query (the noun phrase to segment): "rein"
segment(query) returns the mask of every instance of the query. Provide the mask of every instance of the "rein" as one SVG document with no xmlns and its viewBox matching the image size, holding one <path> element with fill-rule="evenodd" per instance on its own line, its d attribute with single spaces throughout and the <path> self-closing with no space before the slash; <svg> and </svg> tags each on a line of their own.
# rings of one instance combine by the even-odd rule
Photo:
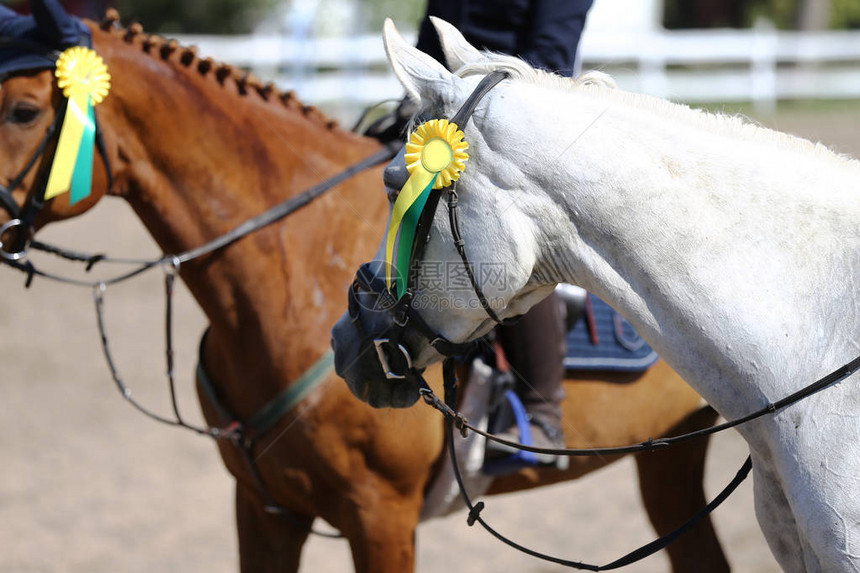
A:
<svg viewBox="0 0 860 573">
<path fill-rule="evenodd" d="M 457 393 L 457 382 L 453 358 L 447 358 L 443 365 L 445 400 L 441 400 L 434 392 L 420 373 L 413 374 L 419 385 L 419 391 L 426 404 L 441 412 L 446 420 L 446 439 L 455 477 L 463 500 L 468 509 L 467 525 L 472 526 L 477 522 L 494 537 L 513 548 L 539 559 L 580 570 L 599 571 L 616 569 L 639 561 L 663 549 L 706 517 L 725 501 L 747 477 L 752 467 L 751 456 L 747 457 L 735 476 L 713 500 L 681 526 L 669 533 L 605 565 L 597 565 L 555 557 L 524 547 L 498 532 L 482 518 L 481 513 L 485 508 L 484 502 L 473 503 L 465 487 L 456 453 L 454 442 L 454 428 L 458 429 L 464 438 L 469 430 L 487 439 L 516 449 L 542 454 L 570 456 L 594 456 L 652 451 L 675 444 L 711 435 L 777 412 L 844 380 L 860 369 L 860 356 L 814 382 L 783 398 L 740 418 L 702 430 L 662 439 L 651 440 L 629 446 L 602 448 L 570 449 L 552 449 L 527 446 L 497 437 L 474 426 L 456 409 Z"/>
<path fill-rule="evenodd" d="M 102 254 L 96 254 L 73 251 L 45 243 L 33 241 L 31 247 L 72 261 L 85 262 L 87 272 L 97 263 L 131 264 L 137 267 L 127 272 L 97 281 L 85 281 L 40 270 L 30 261 L 20 262 L 21 257 L 4 262 L 28 275 L 27 286 L 35 275 L 62 283 L 92 288 L 111 285 L 123 282 L 154 267 L 167 265 L 178 266 L 223 248 L 256 231 L 280 220 L 296 212 L 344 181 L 361 172 L 390 160 L 396 155 L 397 150 L 391 147 L 385 147 L 369 157 L 350 166 L 331 177 L 280 203 L 200 246 L 177 254 L 168 254 L 156 259 L 132 259 L 112 258 Z"/>
<path fill-rule="evenodd" d="M 420 374 L 418 374 L 419 392 L 427 403 L 442 412 L 445 416 L 456 420 L 458 429 L 463 433 L 469 430 L 491 441 L 520 450 L 540 454 L 570 456 L 600 456 L 650 452 L 673 445 L 708 436 L 736 427 L 781 410 L 836 384 L 860 370 L 860 355 L 853 360 L 814 382 L 787 396 L 739 418 L 700 430 L 666 438 L 650 439 L 644 442 L 626 446 L 614 447 L 571 449 L 561 449 L 541 448 L 525 445 L 498 437 L 472 425 L 460 414 L 452 409 L 451 402 L 442 403 Z"/>
</svg>

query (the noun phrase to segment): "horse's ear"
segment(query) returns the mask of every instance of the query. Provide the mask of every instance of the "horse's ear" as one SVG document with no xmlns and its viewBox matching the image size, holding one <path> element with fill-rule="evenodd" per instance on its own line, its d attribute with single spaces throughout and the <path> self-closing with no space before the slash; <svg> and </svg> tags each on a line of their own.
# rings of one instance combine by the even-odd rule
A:
<svg viewBox="0 0 860 573">
<path fill-rule="evenodd" d="M 416 102 L 421 102 L 421 93 L 443 93 L 455 88 L 462 81 L 451 73 L 445 67 L 430 56 L 408 44 L 399 33 L 391 20 L 387 18 L 384 25 L 383 37 L 386 53 L 395 75 L 402 85 L 410 98 Z"/>
<path fill-rule="evenodd" d="M 486 63 L 490 60 L 488 56 L 471 45 L 460 32 L 458 29 L 446 21 L 434 16 L 430 16 L 430 20 L 435 28 L 441 44 L 447 62 L 451 69 L 455 71 L 468 64 Z"/>
</svg>

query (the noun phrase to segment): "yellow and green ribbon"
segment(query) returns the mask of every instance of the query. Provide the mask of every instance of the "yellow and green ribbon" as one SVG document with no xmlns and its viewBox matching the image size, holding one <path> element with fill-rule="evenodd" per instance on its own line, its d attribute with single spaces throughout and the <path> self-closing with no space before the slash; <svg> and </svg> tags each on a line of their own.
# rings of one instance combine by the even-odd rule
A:
<svg viewBox="0 0 860 573">
<path fill-rule="evenodd" d="M 67 104 L 52 166 L 49 175 L 45 195 L 46 201 L 70 190 L 70 204 L 74 204 L 88 196 L 91 190 L 95 140 L 95 121 L 94 106 L 103 101 L 110 89 L 110 75 L 103 59 L 92 50 L 82 46 L 75 46 L 64 51 L 58 59 L 56 70 L 57 83 L 67 100 Z"/>
<path fill-rule="evenodd" d="M 414 239 L 419 219 L 432 190 L 445 188 L 458 179 L 469 156 L 465 151 L 469 144 L 463 140 L 464 134 L 457 126 L 446 119 L 433 119 L 419 126 L 411 135 L 406 145 L 405 159 L 410 176 L 395 200 L 387 234 L 386 249 L 386 284 L 388 289 L 392 290 L 392 268 L 396 271 L 396 286 L 398 299 L 405 293 Z M 395 265 L 394 255 L 395 241 L 397 245 L 397 257 Z"/>
</svg>

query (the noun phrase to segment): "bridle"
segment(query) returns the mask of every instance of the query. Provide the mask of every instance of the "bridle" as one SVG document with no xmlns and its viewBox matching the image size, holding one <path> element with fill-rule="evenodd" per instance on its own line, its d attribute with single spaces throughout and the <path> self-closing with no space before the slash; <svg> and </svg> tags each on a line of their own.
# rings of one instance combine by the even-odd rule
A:
<svg viewBox="0 0 860 573">
<path fill-rule="evenodd" d="M 413 272 L 405 275 L 407 283 L 402 295 L 397 297 L 381 278 L 374 273 L 369 263 L 365 263 L 358 270 L 348 293 L 349 316 L 367 344 L 372 341 L 386 377 L 391 380 L 411 379 L 416 381 L 421 372 L 413 366 L 412 356 L 404 340 L 405 333 L 410 325 L 440 354 L 447 357 L 463 355 L 474 347 L 475 342 L 461 343 L 452 342 L 429 325 L 414 308 Z M 447 190 L 448 196 L 447 205 L 452 236 L 472 288 L 482 308 L 491 320 L 499 324 L 508 324 L 510 320 L 502 320 L 493 309 L 474 274 L 474 267 L 467 256 L 459 222 L 458 197 L 455 184 Z M 460 129 L 464 129 L 479 103 L 495 86 L 508 77 L 508 72 L 493 71 L 481 80 L 450 121 Z M 441 198 L 441 190 L 433 190 L 423 209 L 416 228 L 411 260 L 418 262 L 422 260 L 431 226 Z M 374 309 L 390 313 L 393 326 L 386 331 L 386 336 L 375 337 L 367 334 L 361 319 L 361 303 L 358 298 L 363 294 L 375 296 Z"/>
<path fill-rule="evenodd" d="M 19 206 L 12 193 L 21 186 L 24 180 L 41 159 L 48 165 L 53 164 L 56 148 L 56 143 L 64 119 L 66 108 L 66 97 L 61 94 L 61 98 L 54 110 L 54 118 L 35 150 L 18 174 L 5 185 L 0 184 L 0 205 L 11 219 L 0 227 L 0 257 L 9 261 L 17 261 L 26 257 L 27 251 L 34 234 L 36 216 L 45 206 L 45 196 L 48 180 L 47 170 L 42 170 L 34 184 L 23 206 Z M 60 56 L 60 52 L 33 42 L 9 38 L 0 38 L 0 49 L 11 49 L 33 53 L 55 62 Z M 104 163 L 108 179 L 108 188 L 112 186 L 113 176 L 102 133 L 96 122 L 96 146 Z M 3 241 L 6 235 L 16 229 L 18 233 L 11 251 Z M 1 82 L 6 78 L 0 78 Z"/>
</svg>

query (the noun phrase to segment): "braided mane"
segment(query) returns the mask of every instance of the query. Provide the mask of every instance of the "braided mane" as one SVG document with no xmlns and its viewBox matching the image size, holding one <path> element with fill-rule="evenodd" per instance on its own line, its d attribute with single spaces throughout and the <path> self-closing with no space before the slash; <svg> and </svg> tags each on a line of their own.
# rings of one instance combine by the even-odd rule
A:
<svg viewBox="0 0 860 573">
<path fill-rule="evenodd" d="M 330 130 L 337 126 L 337 121 L 328 117 L 315 106 L 302 104 L 296 97 L 293 91 L 279 91 L 272 82 L 264 83 L 253 74 L 231 65 L 217 62 L 208 57 L 202 58 L 197 55 L 197 46 L 185 47 L 181 46 L 178 41 L 151 34 L 145 33 L 142 24 L 134 23 L 125 28 L 121 25 L 119 12 L 112 8 L 107 10 L 105 16 L 99 24 L 100 30 L 122 38 L 127 43 L 132 44 L 139 40 L 143 52 L 166 61 L 173 61 L 189 69 L 196 68 L 197 72 L 203 76 L 210 76 L 223 86 L 227 80 L 234 82 L 241 96 L 246 96 L 254 92 L 265 101 L 278 102 L 288 109 L 298 112 L 309 118 L 314 120 Z"/>
</svg>

